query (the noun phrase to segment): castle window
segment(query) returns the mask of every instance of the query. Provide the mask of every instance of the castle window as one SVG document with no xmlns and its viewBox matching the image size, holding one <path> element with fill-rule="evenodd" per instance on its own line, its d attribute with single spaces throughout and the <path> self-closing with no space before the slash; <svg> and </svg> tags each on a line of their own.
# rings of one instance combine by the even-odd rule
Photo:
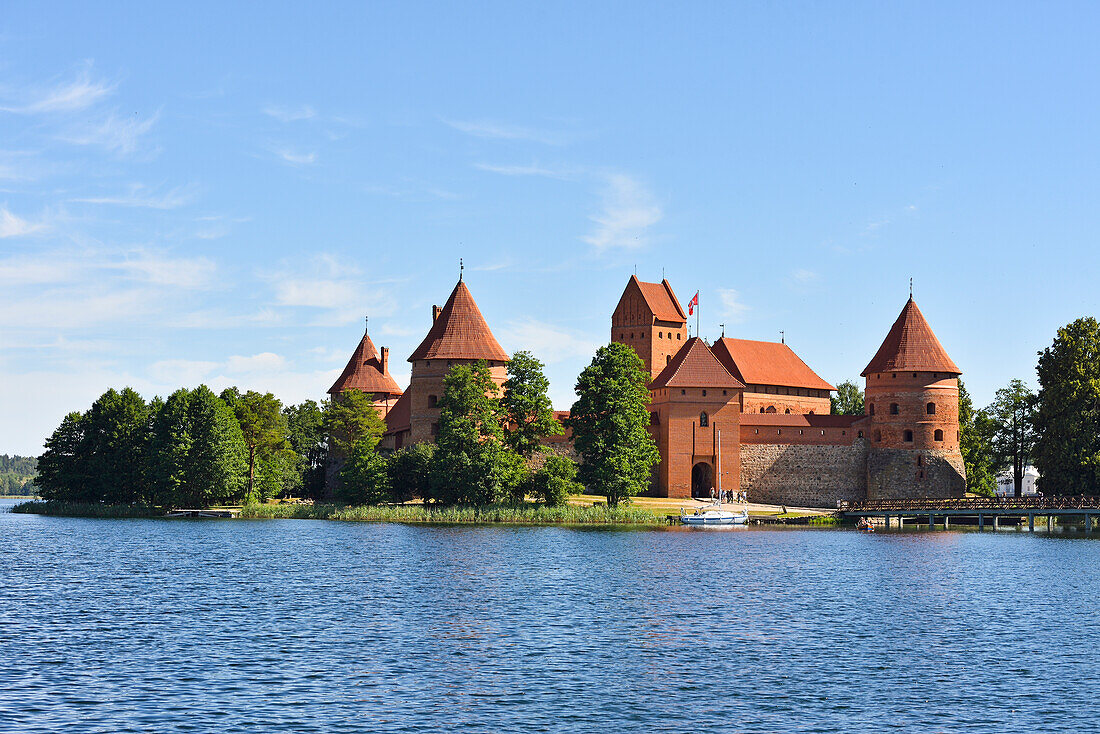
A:
<svg viewBox="0 0 1100 734">
<path fill-rule="evenodd" d="M 815 414 L 814 410 L 810 410 L 808 414 L 810 415 L 814 415 Z"/>
<path fill-rule="evenodd" d="M 686 391 L 685 389 L 681 389 L 681 395 L 686 395 Z"/>
<path fill-rule="evenodd" d="M 438 397 L 435 395 L 428 395 L 428 401 L 429 407 L 433 408 L 437 407 L 438 401 Z"/>
<path fill-rule="evenodd" d="M 782 429 L 777 429 L 777 435 L 781 435 L 782 431 Z"/>
<path fill-rule="evenodd" d="M 676 338 L 677 336 L 677 340 L 681 340 L 681 334 L 679 333 L 677 333 Z"/>
<path fill-rule="evenodd" d="M 874 431 L 873 440 L 876 442 L 881 442 L 882 439 L 881 434 L 881 430 L 877 429 Z"/>
<path fill-rule="evenodd" d="M 658 332 L 658 336 L 659 338 L 663 338 L 664 336 L 665 335 L 661 332 Z"/>
<path fill-rule="evenodd" d="M 863 438 L 864 436 L 863 431 L 859 431 L 857 435 L 858 438 Z"/>
<path fill-rule="evenodd" d="M 785 409 L 785 414 L 790 414 L 791 412 L 789 408 Z"/>
<path fill-rule="evenodd" d="M 899 405 L 895 403 L 890 403 L 890 415 L 899 415 Z"/>
<path fill-rule="evenodd" d="M 799 435 L 803 435 L 804 433 L 803 429 L 799 429 Z"/>
<path fill-rule="evenodd" d="M 820 432 L 820 435 L 824 436 L 825 434 L 825 430 L 822 429 Z"/>
<path fill-rule="evenodd" d="M 671 355 L 666 355 L 666 364 L 670 363 L 671 359 Z"/>
<path fill-rule="evenodd" d="M 707 412 L 701 412 L 700 414 L 699 423 L 700 427 L 707 427 L 709 424 L 709 418 Z"/>
<path fill-rule="evenodd" d="M 924 477 L 924 471 L 922 470 L 920 470 L 919 475 L 919 479 L 923 479 Z"/>
<path fill-rule="evenodd" d="M 923 457 L 919 456 L 917 458 L 917 466 L 922 466 L 923 464 Z"/>
<path fill-rule="evenodd" d="M 892 375 L 891 375 L 893 379 L 896 379 L 897 375 L 897 373 L 892 373 Z"/>
<path fill-rule="evenodd" d="M 942 429 L 936 429 L 934 432 L 934 440 L 942 442 L 944 439 L 944 435 Z"/>
<path fill-rule="evenodd" d="M 917 373 L 914 373 L 912 374 L 913 378 L 917 378 Z"/>
<path fill-rule="evenodd" d="M 873 416 L 875 415 L 875 406 L 872 402 L 872 404 L 870 404 L 870 415 Z"/>
<path fill-rule="evenodd" d="M 759 433 L 759 429 L 754 429 L 754 434 L 758 435 Z"/>
<path fill-rule="evenodd" d="M 724 389 L 722 392 L 723 396 L 726 396 L 727 394 L 727 390 Z"/>
<path fill-rule="evenodd" d="M 762 414 L 765 413 L 765 408 L 763 407 L 761 407 L 759 412 Z"/>
<path fill-rule="evenodd" d="M 933 416 L 936 412 L 936 407 L 934 402 L 929 402 L 926 406 L 926 413 Z"/>
<path fill-rule="evenodd" d="M 913 442 L 913 430 L 905 430 L 903 434 L 903 440 L 906 442 Z"/>
<path fill-rule="evenodd" d="M 766 410 L 763 412 L 770 414 L 774 414 L 777 412 L 775 407 L 773 406 L 768 406 Z"/>
<path fill-rule="evenodd" d="M 703 389 L 702 392 L 702 396 L 707 396 L 707 392 L 706 389 Z"/>
</svg>

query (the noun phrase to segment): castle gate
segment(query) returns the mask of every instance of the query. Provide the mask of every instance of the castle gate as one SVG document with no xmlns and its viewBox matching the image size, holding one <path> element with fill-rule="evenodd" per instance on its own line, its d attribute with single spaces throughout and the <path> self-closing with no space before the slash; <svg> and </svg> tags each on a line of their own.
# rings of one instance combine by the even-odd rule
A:
<svg viewBox="0 0 1100 734">
<path fill-rule="evenodd" d="M 693 497 L 709 499 L 711 496 L 711 491 L 714 487 L 714 473 L 713 468 L 709 462 L 698 462 L 692 468 L 692 480 L 691 484 Z"/>
</svg>

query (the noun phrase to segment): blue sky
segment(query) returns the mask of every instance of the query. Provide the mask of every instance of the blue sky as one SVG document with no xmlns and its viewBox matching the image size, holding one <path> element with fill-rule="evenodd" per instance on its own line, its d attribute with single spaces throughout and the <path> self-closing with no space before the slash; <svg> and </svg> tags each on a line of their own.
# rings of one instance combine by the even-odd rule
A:
<svg viewBox="0 0 1100 734">
<path fill-rule="evenodd" d="M 368 313 L 375 344 L 392 346 L 395 378 L 407 382 L 407 358 L 429 326 L 431 305 L 445 300 L 465 259 L 467 282 L 505 349 L 528 348 L 546 362 L 556 406 L 569 407 L 575 377 L 609 334 L 610 314 L 630 274 L 652 281 L 666 274 L 683 302 L 700 290 L 702 335 L 778 340 L 779 332 L 819 374 L 834 383 L 858 376 L 905 302 L 909 286 L 980 405 L 1014 376 L 1034 382 L 1035 355 L 1062 324 L 1096 311 L 1099 143 L 1097 79 L 1100 5 L 1056 3 L 753 3 L 143 4 L 6 2 L 0 18 L 0 452 L 35 453 L 66 411 L 85 407 L 108 386 L 132 385 L 148 397 L 202 382 L 274 391 L 286 401 L 322 397 L 357 342 Z"/>
</svg>

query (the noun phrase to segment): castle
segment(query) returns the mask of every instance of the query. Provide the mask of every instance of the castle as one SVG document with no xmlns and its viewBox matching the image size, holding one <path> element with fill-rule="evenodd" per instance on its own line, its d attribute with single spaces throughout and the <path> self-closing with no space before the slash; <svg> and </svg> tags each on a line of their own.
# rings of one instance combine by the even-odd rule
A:
<svg viewBox="0 0 1100 734">
<path fill-rule="evenodd" d="M 687 318 L 669 282 L 647 283 L 634 276 L 629 280 L 611 317 L 611 341 L 629 346 L 639 355 L 650 377 L 650 429 L 661 455 L 650 489 L 655 495 L 674 498 L 709 497 L 712 488 L 746 492 L 750 502 L 828 508 L 843 500 L 890 498 L 961 497 L 965 491 L 965 471 L 959 447 L 958 370 L 911 297 L 865 369 L 865 415 L 853 416 L 830 415 L 830 393 L 836 389 L 820 377 L 785 344 L 722 337 L 712 344 L 688 335 Z M 388 372 L 388 348 L 378 352 L 366 333 L 329 395 L 355 388 L 373 395 L 375 407 L 387 423 L 382 448 L 392 450 L 435 438 L 444 377 L 452 366 L 486 360 L 494 383 L 503 385 L 509 358 L 492 333 L 461 277 L 442 309 L 433 305 L 431 329 L 408 360 L 412 366 L 409 388 L 402 392 Z"/>
</svg>

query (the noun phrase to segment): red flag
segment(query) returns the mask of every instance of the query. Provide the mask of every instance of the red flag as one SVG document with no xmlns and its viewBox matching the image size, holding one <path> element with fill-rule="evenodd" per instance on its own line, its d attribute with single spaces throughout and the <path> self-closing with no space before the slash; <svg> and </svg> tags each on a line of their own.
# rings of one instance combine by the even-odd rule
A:
<svg viewBox="0 0 1100 734">
<path fill-rule="evenodd" d="M 699 302 L 699 295 L 698 290 L 690 301 L 689 300 L 688 307 L 688 314 L 692 316 L 694 312 L 694 308 L 698 306 Z"/>
</svg>

